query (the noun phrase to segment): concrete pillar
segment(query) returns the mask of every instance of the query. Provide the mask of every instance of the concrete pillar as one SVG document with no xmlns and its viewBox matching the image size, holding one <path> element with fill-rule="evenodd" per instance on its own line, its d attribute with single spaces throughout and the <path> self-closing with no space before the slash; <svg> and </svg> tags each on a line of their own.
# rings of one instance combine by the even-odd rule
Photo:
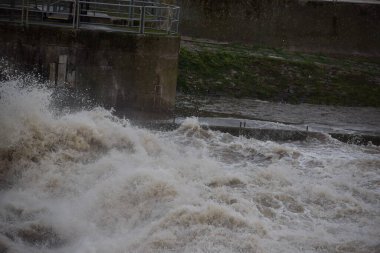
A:
<svg viewBox="0 0 380 253">
<path fill-rule="evenodd" d="M 108 108 L 112 107 L 119 111 L 130 110 L 137 110 L 151 112 L 169 113 L 174 107 L 176 92 L 180 36 L 143 35 L 121 32 L 109 32 L 98 30 L 75 30 L 68 28 L 60 28 L 44 26 L 33 26 L 26 27 L 5 23 L 0 23 L 0 33 L 6 36 L 0 36 L 0 55 L 17 60 L 17 65 L 23 65 L 26 69 L 32 66 L 37 66 L 46 72 L 46 79 L 60 86 L 67 85 L 76 89 L 80 89 L 89 94 L 94 100 Z"/>
</svg>

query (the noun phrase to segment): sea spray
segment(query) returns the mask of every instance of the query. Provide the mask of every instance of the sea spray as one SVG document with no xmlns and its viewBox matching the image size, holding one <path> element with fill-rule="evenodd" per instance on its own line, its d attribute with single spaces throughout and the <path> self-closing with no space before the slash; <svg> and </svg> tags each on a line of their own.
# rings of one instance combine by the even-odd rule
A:
<svg viewBox="0 0 380 253">
<path fill-rule="evenodd" d="M 127 120 L 114 117 L 112 112 L 99 107 L 62 113 L 52 109 L 52 92 L 42 85 L 21 87 L 17 80 L 0 83 L 0 100 L 0 249 L 4 252 L 225 252 L 378 252 L 380 248 L 378 240 L 380 221 L 379 185 L 380 179 L 380 148 L 374 145 L 358 146 L 341 143 L 330 139 L 288 143 L 265 142 L 202 129 L 196 118 L 188 118 L 178 129 L 169 132 L 151 131 L 137 127 Z"/>
</svg>

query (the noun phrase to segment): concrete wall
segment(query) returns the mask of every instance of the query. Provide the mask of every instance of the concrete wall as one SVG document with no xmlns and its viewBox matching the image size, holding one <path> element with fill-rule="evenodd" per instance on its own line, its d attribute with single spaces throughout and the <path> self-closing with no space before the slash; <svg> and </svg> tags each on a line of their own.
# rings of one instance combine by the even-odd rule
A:
<svg viewBox="0 0 380 253">
<path fill-rule="evenodd" d="M 135 109 L 150 112 L 154 111 L 168 112 L 174 107 L 177 78 L 178 55 L 180 38 L 176 36 L 141 35 L 118 32 L 109 32 L 97 30 L 80 30 L 76 31 L 68 28 L 33 26 L 27 28 L 15 25 L 0 23 L 0 57 L 5 57 L 22 67 L 35 68 L 47 78 L 58 85 L 66 85 L 80 89 L 87 89 L 96 100 L 107 107 L 113 107 L 119 110 Z"/>
<path fill-rule="evenodd" d="M 294 0 L 178 0 L 182 14 L 180 29 L 182 35 L 231 42 L 242 42 L 260 46 L 281 47 L 295 50 L 334 53 L 374 55 L 380 56 L 380 5 L 344 3 L 335 4 L 331 2 L 309 2 Z"/>
</svg>

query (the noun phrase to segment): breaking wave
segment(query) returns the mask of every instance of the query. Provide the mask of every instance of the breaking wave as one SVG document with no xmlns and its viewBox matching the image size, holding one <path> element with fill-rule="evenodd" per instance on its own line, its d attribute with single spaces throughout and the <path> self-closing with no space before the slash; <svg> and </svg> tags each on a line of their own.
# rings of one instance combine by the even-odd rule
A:
<svg viewBox="0 0 380 253">
<path fill-rule="evenodd" d="M 201 128 L 196 118 L 189 118 L 176 130 L 169 132 L 152 131 L 137 127 L 127 120 L 114 117 L 112 112 L 101 108 L 68 113 L 51 110 L 52 92 L 40 85 L 22 88 L 18 81 L 1 82 L 0 90 L 0 252 L 177 252 L 379 252 L 380 216 L 380 148 L 372 145 L 358 146 L 341 143 L 330 139 L 321 141 L 316 139 L 283 144 L 248 139 Z"/>
</svg>

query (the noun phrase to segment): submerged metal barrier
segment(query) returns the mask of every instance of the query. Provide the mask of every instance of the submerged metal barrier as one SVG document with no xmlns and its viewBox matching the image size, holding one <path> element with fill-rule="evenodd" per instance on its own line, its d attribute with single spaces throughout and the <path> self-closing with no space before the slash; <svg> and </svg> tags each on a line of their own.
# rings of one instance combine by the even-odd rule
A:
<svg viewBox="0 0 380 253">
<path fill-rule="evenodd" d="M 0 4 L 0 21 L 19 23 L 25 25 L 33 24 L 66 27 L 71 27 L 75 29 L 98 29 L 122 31 L 144 34 L 145 33 L 157 33 L 174 34 L 178 33 L 180 9 L 178 6 L 149 1 L 125 0 L 2 0 Z"/>
</svg>

